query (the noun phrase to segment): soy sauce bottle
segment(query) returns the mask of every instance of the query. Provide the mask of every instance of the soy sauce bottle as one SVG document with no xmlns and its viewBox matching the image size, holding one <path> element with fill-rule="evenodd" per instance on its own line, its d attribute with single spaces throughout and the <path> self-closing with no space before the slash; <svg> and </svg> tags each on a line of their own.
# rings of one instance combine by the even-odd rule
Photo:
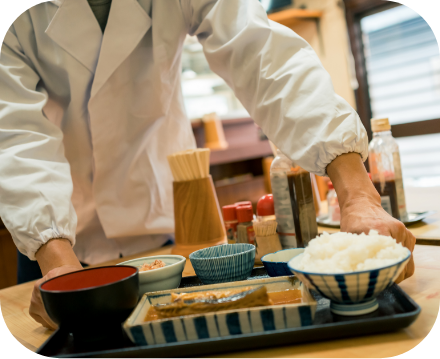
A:
<svg viewBox="0 0 440 359">
<path fill-rule="evenodd" d="M 388 118 L 380 118 L 376 119 L 371 119 L 371 125 L 373 133 L 373 138 L 369 145 L 369 165 L 373 183 L 381 198 L 381 204 L 385 211 L 386 211 L 395 218 L 405 222 L 408 218 L 407 214 L 401 167 L 400 156 L 398 145 L 391 133 L 391 127 Z"/>
<path fill-rule="evenodd" d="M 298 247 L 305 247 L 308 245 L 309 241 L 317 237 L 318 233 L 315 208 L 314 204 L 310 173 L 298 166 L 291 169 L 287 176 L 289 187 L 290 196 L 293 215 L 295 226 L 295 230 Z"/>
<path fill-rule="evenodd" d="M 290 159 L 277 149 L 277 155 L 272 163 L 270 171 L 271 184 L 275 211 L 276 220 L 278 224 L 277 230 L 283 249 L 301 247 L 305 247 L 309 241 L 317 236 L 317 227 L 316 216 L 313 198 L 310 174 L 298 166 L 295 167 Z"/>
</svg>

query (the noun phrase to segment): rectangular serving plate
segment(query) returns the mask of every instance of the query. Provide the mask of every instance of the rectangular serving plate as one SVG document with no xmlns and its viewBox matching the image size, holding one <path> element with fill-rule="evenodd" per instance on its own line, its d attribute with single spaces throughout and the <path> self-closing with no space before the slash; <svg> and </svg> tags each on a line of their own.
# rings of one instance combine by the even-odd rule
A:
<svg viewBox="0 0 440 359">
<path fill-rule="evenodd" d="M 378 296 L 379 309 L 367 315 L 350 317 L 344 317 L 333 314 L 329 307 L 330 301 L 313 292 L 311 293 L 318 303 L 314 321 L 311 326 L 257 333 L 245 334 L 221 338 L 197 340 L 193 341 L 141 346 L 136 345 L 131 342 L 123 331 L 110 340 L 106 340 L 80 345 L 74 342 L 72 335 L 60 329 L 56 330 L 37 351 L 37 354 L 49 357 L 65 358 L 122 357 L 190 357 L 246 350 L 254 350 L 262 348 L 296 344 L 388 332 L 402 329 L 412 324 L 420 313 L 421 309 L 398 285 L 394 284 Z M 201 286 L 201 282 L 196 276 L 182 278 L 181 284 L 182 288 Z M 253 268 L 250 279 L 267 277 L 264 267 Z"/>
<path fill-rule="evenodd" d="M 151 345 L 227 337 L 235 335 L 258 333 L 275 330 L 288 329 L 307 326 L 312 324 L 318 303 L 296 277 L 287 277 L 268 278 L 217 284 L 204 286 L 147 293 L 143 296 L 137 307 L 123 325 L 124 330 L 132 342 L 138 345 Z M 157 304 L 171 303 L 171 293 L 191 293 L 215 290 L 232 290 L 247 287 L 256 288 L 264 285 L 269 293 L 295 289 L 302 291 L 302 303 L 277 305 L 221 311 L 145 322 L 145 317 L 150 307 Z"/>
</svg>

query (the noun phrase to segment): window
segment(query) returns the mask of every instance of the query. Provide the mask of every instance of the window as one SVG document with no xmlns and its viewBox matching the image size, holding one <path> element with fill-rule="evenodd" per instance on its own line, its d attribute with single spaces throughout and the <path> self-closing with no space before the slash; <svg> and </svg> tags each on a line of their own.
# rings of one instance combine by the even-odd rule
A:
<svg viewBox="0 0 440 359">
<path fill-rule="evenodd" d="M 377 0 L 344 0 L 346 8 L 346 15 L 351 44 L 356 66 L 356 75 L 359 85 L 356 94 L 357 110 L 364 124 L 371 137 L 370 118 L 375 117 L 389 117 L 392 127 L 392 132 L 400 147 L 403 174 L 405 185 L 424 186 L 434 186 L 440 184 L 440 60 L 439 47 L 434 34 L 428 24 L 415 12 L 409 8 L 399 4 Z"/>
<path fill-rule="evenodd" d="M 363 38 L 364 50 L 371 107 L 373 117 L 389 117 L 391 125 L 440 118 L 440 60 L 439 49 L 434 35 L 428 24 L 416 13 L 408 7 L 401 6 L 361 18 L 361 27 Z"/>
<path fill-rule="evenodd" d="M 209 113 L 215 112 L 224 119 L 231 118 L 249 117 L 249 115 L 224 80 L 210 70 L 209 65 L 204 55 L 202 45 L 198 42 L 196 37 L 187 36 L 184 45 L 182 57 L 182 91 L 184 99 L 184 103 L 188 117 L 192 120 L 197 120 Z"/>
</svg>

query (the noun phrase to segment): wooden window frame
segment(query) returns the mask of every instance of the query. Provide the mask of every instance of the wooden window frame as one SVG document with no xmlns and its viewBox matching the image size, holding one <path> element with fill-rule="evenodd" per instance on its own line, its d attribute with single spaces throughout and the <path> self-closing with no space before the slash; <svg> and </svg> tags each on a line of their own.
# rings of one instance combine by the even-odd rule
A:
<svg viewBox="0 0 440 359">
<path fill-rule="evenodd" d="M 360 22 L 362 18 L 368 15 L 402 5 L 390 1 L 376 0 L 344 0 L 347 25 L 350 41 L 355 63 L 356 76 L 359 86 L 355 93 L 357 107 L 357 111 L 367 131 L 370 141 L 372 137 L 370 122 L 372 114 L 368 83 Z M 440 119 L 432 119 L 428 120 L 395 125 L 391 126 L 394 137 L 402 137 L 440 133 Z"/>
</svg>

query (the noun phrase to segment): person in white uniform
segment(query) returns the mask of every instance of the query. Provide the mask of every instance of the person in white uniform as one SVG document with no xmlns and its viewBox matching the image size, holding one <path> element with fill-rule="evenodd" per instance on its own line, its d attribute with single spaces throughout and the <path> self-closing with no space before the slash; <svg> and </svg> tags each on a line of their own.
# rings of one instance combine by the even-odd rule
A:
<svg viewBox="0 0 440 359">
<path fill-rule="evenodd" d="M 389 216 L 380 206 L 380 199 L 363 166 L 368 154 L 367 134 L 357 114 L 342 98 L 335 94 L 330 77 L 307 42 L 290 29 L 269 20 L 259 0 L 113 0 L 104 31 L 96 13 L 87 0 L 57 0 L 36 5 L 17 18 L 5 36 L 0 59 L 0 214 L 19 251 L 32 260 L 37 260 L 44 277 L 35 285 L 30 308 L 31 316 L 46 327 L 55 328 L 42 305 L 38 285 L 46 279 L 82 268 L 80 262 L 93 264 L 161 246 L 173 231 L 172 177 L 166 158 L 170 153 L 196 147 L 190 123 L 185 114 L 180 83 L 182 45 L 187 34 L 197 36 L 212 70 L 223 78 L 270 140 L 298 165 L 318 175 L 329 175 L 339 196 L 342 217 L 341 230 L 358 233 L 367 232 L 372 228 L 395 238 L 413 251 L 415 239 L 402 223 Z M 411 275 L 415 269 L 412 261 L 399 280 Z"/>
</svg>

